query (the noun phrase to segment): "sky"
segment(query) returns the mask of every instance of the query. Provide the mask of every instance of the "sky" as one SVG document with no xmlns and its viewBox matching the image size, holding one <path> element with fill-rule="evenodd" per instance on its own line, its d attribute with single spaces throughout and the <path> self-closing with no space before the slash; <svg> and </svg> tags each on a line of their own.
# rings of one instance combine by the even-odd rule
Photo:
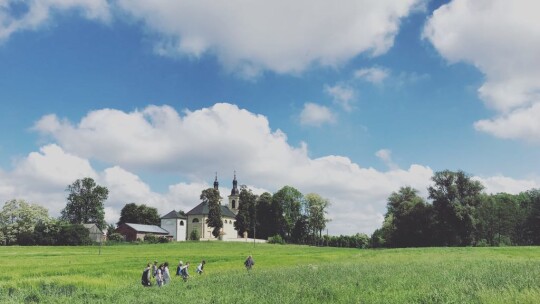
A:
<svg viewBox="0 0 540 304">
<path fill-rule="evenodd" d="M 382 225 L 388 196 L 402 186 L 413 186 L 425 199 L 433 173 L 442 170 L 462 170 L 483 183 L 487 193 L 516 193 L 540 187 L 540 23 L 540 2 L 532 0 L 463 0 L 441 1 L 413 0 L 343 0 L 337 2 L 318 0 L 272 1 L 234 0 L 225 2 L 201 0 L 0 0 L 0 203 L 19 198 L 47 207 L 51 216 L 58 216 L 66 204 L 66 187 L 78 178 L 91 177 L 110 191 L 105 207 L 107 223 L 117 223 L 122 206 L 130 202 L 156 207 L 162 216 L 172 210 L 188 211 L 199 203 L 200 191 L 211 186 L 217 171 L 222 197 L 229 195 L 234 175 L 257 194 L 291 185 L 305 194 L 315 192 L 330 200 L 328 231 L 329 235 L 371 233 Z"/>
</svg>

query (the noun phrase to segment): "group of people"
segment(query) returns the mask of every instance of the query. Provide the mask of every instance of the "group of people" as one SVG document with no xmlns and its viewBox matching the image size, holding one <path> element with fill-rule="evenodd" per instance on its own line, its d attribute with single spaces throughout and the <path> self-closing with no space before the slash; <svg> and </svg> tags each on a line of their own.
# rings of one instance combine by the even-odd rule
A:
<svg viewBox="0 0 540 304">
<path fill-rule="evenodd" d="M 152 280 L 155 280 L 155 284 L 159 287 L 161 287 L 170 283 L 171 278 L 169 270 L 169 263 L 165 262 L 159 265 L 157 261 L 154 261 L 154 264 L 148 263 L 145 268 L 142 274 L 141 282 L 143 286 L 148 287 L 152 286 Z M 186 282 L 190 276 L 188 271 L 190 264 L 189 262 L 184 263 L 180 260 L 176 270 L 176 275 L 182 278 Z M 249 255 L 244 262 L 244 265 L 249 272 L 251 270 L 255 263 L 251 255 Z M 207 261 L 202 260 L 200 264 L 196 267 L 196 272 L 201 275 L 204 271 L 204 267 Z"/>
<path fill-rule="evenodd" d="M 148 263 L 143 271 L 142 275 L 141 282 L 143 286 L 148 287 L 152 286 L 152 281 L 155 280 L 155 284 L 159 287 L 169 284 L 171 279 L 169 268 L 169 263 L 165 262 L 159 265 L 157 261 L 154 261 L 154 264 Z M 187 281 L 189 277 L 189 273 L 188 270 L 190 263 L 188 262 L 184 265 L 182 261 L 179 261 L 176 272 L 176 276 L 180 276 L 184 281 Z M 199 274 L 202 274 L 204 270 L 205 260 L 202 260 L 195 271 Z"/>
</svg>

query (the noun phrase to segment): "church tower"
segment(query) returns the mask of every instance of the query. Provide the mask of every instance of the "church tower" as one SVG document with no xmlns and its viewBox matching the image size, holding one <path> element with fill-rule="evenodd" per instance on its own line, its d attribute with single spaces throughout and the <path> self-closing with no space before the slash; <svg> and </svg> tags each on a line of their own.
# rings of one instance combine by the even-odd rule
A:
<svg viewBox="0 0 540 304">
<path fill-rule="evenodd" d="M 233 187 L 231 191 L 231 195 L 229 195 L 229 202 L 228 206 L 230 210 L 237 214 L 238 212 L 240 202 L 239 199 L 239 194 L 238 183 L 236 177 L 236 171 L 234 172 Z"/>
<path fill-rule="evenodd" d="M 219 183 L 217 177 L 217 171 L 215 175 L 215 180 L 213 185 L 215 190 L 218 190 L 219 192 Z"/>
</svg>

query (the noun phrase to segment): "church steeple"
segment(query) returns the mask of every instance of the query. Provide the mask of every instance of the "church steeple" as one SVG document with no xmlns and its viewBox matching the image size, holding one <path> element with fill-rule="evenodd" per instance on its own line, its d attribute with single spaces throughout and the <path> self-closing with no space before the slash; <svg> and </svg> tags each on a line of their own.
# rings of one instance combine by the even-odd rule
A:
<svg viewBox="0 0 540 304">
<path fill-rule="evenodd" d="M 239 198 L 239 194 L 238 183 L 236 177 L 236 171 L 234 171 L 233 187 L 231 191 L 231 195 L 229 197 L 229 203 L 228 208 L 236 214 L 238 213 L 238 211 L 240 202 Z"/>
<path fill-rule="evenodd" d="M 239 195 L 238 184 L 236 177 L 236 171 L 234 171 L 233 187 L 231 191 L 231 195 L 237 195 L 235 196 Z"/>
<path fill-rule="evenodd" d="M 217 177 L 217 171 L 215 174 L 214 188 L 215 190 L 219 190 L 219 183 Z"/>
</svg>

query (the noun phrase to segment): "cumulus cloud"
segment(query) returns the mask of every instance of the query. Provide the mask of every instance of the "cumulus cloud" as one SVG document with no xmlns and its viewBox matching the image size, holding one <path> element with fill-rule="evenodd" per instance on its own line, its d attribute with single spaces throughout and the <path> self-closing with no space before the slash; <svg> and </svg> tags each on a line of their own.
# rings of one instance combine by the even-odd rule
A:
<svg viewBox="0 0 540 304">
<path fill-rule="evenodd" d="M 538 105 L 540 101 L 540 61 L 537 60 L 540 53 L 540 20 L 536 14 L 540 9 L 540 2 L 532 0 L 507 1 L 501 0 L 490 1 L 462 0 L 454 0 L 435 11 L 424 28 L 423 36 L 430 41 L 444 58 L 451 62 L 464 62 L 472 64 L 485 74 L 485 82 L 478 90 L 479 96 L 487 106 L 497 111 L 501 115 L 493 119 L 479 121 L 476 125 L 477 129 L 499 137 L 524 139 L 540 141 L 540 130 L 537 123 L 530 123 L 530 121 L 538 118 Z M 523 123 L 516 120 L 525 119 Z"/>
<path fill-rule="evenodd" d="M 68 11 L 78 11 L 87 19 L 105 22 L 109 21 L 111 17 L 110 8 L 107 0 L 31 0 L 27 1 L 11 0 L 2 0 L 0 3 L 0 42 L 9 38 L 14 33 L 18 31 L 31 30 L 36 30 L 49 22 L 55 13 L 64 13 Z"/>
<path fill-rule="evenodd" d="M 370 68 L 366 68 L 360 69 L 354 72 L 354 77 L 360 79 L 362 79 L 376 85 L 381 85 L 385 79 L 387 79 L 390 74 L 389 70 L 385 68 L 377 67 L 372 67 Z"/>
<path fill-rule="evenodd" d="M 344 156 L 330 155 L 314 158 L 309 156 L 307 144 L 291 147 L 284 132 L 271 129 L 266 117 L 252 113 L 229 104 L 217 104 L 212 107 L 180 113 L 168 106 L 150 106 L 139 111 L 127 112 L 105 109 L 90 112 L 76 124 L 49 114 L 36 122 L 35 129 L 51 137 L 55 143 L 43 146 L 39 152 L 33 152 L 14 163 L 14 168 L 9 171 L 0 170 L 0 202 L 14 198 L 22 198 L 45 205 L 56 216 L 65 205 L 65 187 L 79 177 L 94 176 L 97 182 L 111 190 L 105 206 L 107 222 L 116 222 L 121 208 L 128 202 L 143 203 L 157 208 L 161 215 L 174 209 L 188 211 L 200 202 L 199 197 L 202 190 L 211 186 L 215 171 L 219 172 L 220 190 L 225 200 L 230 191 L 233 170 L 237 170 L 239 183 L 249 185 L 255 193 L 274 192 L 286 185 L 294 186 L 303 193 L 315 192 L 331 200 L 329 232 L 335 234 L 370 233 L 381 225 L 387 197 L 402 186 L 415 187 L 425 198 L 433 171 L 428 166 L 412 164 L 406 169 L 395 167 L 388 171 L 381 171 L 368 167 L 363 167 Z M 502 189 L 496 191 L 519 191 L 539 184 L 498 176 L 493 178 L 486 177 L 482 180 L 489 189 Z M 180 179 L 167 182 L 163 191 L 157 191 L 137 173 L 140 169 L 156 174 L 173 172 Z M 382 160 L 392 163 L 391 151 L 383 149 L 376 153 Z M 96 170 L 90 163 L 98 158 L 103 170 Z"/>
<path fill-rule="evenodd" d="M 474 179 L 480 181 L 485 187 L 485 191 L 492 194 L 501 193 L 517 194 L 524 191 L 540 188 L 540 182 L 536 181 L 532 179 L 528 180 L 522 179 L 514 179 L 500 175 L 489 177 L 474 177 Z"/>
<path fill-rule="evenodd" d="M 300 114 L 300 124 L 306 126 L 320 126 L 326 123 L 333 123 L 336 121 L 336 117 L 334 113 L 327 107 L 313 103 L 305 103 L 303 108 Z"/>
<path fill-rule="evenodd" d="M 337 84 L 333 86 L 326 85 L 324 88 L 324 91 L 333 98 L 333 102 L 341 106 L 344 110 L 348 112 L 352 111 L 352 107 L 351 103 L 354 99 L 356 97 L 356 93 L 355 89 L 350 86 L 342 84 Z"/>
<path fill-rule="evenodd" d="M 362 53 L 375 56 L 385 53 L 393 44 L 394 38 L 398 31 L 400 20 L 408 15 L 425 1 L 419 0 L 387 1 L 367 1 L 343 0 L 337 5 L 331 2 L 318 0 L 279 1 L 257 1 L 239 0 L 224 2 L 206 1 L 172 1 L 118 0 L 118 6 L 138 20 L 142 20 L 146 27 L 158 34 L 159 39 L 156 43 L 156 49 L 160 54 L 172 56 L 185 55 L 197 58 L 205 54 L 213 54 L 228 69 L 245 74 L 249 77 L 257 75 L 260 71 L 269 70 L 278 73 L 300 73 L 311 65 L 336 66 Z"/>
</svg>

